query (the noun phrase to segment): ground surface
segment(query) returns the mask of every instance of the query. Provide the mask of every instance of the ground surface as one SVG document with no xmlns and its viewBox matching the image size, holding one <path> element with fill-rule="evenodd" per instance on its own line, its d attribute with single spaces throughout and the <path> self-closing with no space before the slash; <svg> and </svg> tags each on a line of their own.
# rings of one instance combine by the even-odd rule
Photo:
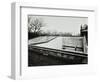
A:
<svg viewBox="0 0 100 82">
<path fill-rule="evenodd" d="M 28 65 L 31 66 L 40 66 L 55 65 L 62 65 L 77 64 L 85 64 L 83 63 L 84 61 L 86 65 L 87 61 L 87 59 L 84 60 L 83 58 L 79 57 L 74 57 L 72 56 L 66 58 L 68 59 L 60 58 L 62 57 L 52 56 L 56 54 L 51 55 L 49 51 L 48 53 L 50 54 L 48 55 L 49 54 L 45 55 L 45 54 L 40 52 L 40 51 L 35 49 L 31 50 L 29 48 L 28 53 Z M 83 47 L 82 40 L 84 38 L 80 37 L 56 37 L 52 36 L 46 37 L 47 36 L 43 37 L 40 37 L 29 40 L 29 45 L 33 45 L 34 47 L 34 45 L 38 47 L 42 47 L 54 49 L 61 50 L 63 50 L 62 47 L 62 45 L 65 45 L 72 46 L 72 48 L 66 47 L 68 48 L 64 49 L 64 51 L 73 51 L 74 53 L 77 52 L 82 52 L 81 50 L 77 51 L 75 51 L 75 48 L 76 46 L 81 48 Z"/>
<path fill-rule="evenodd" d="M 35 50 L 34 51 L 32 50 L 28 50 L 28 66 L 42 66 L 55 65 L 65 65 L 78 64 L 86 64 L 87 62 L 86 63 L 82 63 L 82 61 L 85 59 L 78 57 L 77 57 L 73 59 L 71 55 L 70 57 L 66 59 L 54 56 L 50 55 L 46 56 L 48 55 L 44 55 L 44 54 L 39 52 Z M 84 60 L 87 61 L 87 60 L 88 59 Z"/>
</svg>

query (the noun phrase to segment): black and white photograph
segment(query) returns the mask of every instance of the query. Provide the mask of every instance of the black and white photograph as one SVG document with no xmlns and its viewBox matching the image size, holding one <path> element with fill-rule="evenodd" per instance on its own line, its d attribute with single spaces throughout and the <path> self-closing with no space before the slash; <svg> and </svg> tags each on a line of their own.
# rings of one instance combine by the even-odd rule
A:
<svg viewBox="0 0 100 82">
<path fill-rule="evenodd" d="M 97 60 L 99 60 L 99 55 L 97 52 L 99 48 L 96 48 L 96 45 L 98 45 L 99 40 L 96 40 L 99 36 L 98 32 L 97 34 L 98 29 L 96 28 L 97 24 L 96 18 L 97 12 L 98 11 L 94 8 L 86 7 L 85 6 L 81 7 L 77 5 L 78 6 L 66 5 L 51 5 L 28 3 L 12 3 L 11 14 L 11 76 L 13 79 L 20 80 L 40 79 L 60 77 L 62 78 L 65 77 L 65 81 L 67 76 L 71 78 L 74 76 L 85 76 L 94 74 L 95 75 L 99 72 L 97 71 L 98 67 L 98 63 Z"/>
<path fill-rule="evenodd" d="M 37 15 L 31 14 L 27 16 L 27 20 L 28 34 L 28 67 L 37 66 L 45 66 L 62 65 L 81 65 L 88 64 L 88 17 L 69 16 L 62 16 L 44 15 Z"/>
</svg>

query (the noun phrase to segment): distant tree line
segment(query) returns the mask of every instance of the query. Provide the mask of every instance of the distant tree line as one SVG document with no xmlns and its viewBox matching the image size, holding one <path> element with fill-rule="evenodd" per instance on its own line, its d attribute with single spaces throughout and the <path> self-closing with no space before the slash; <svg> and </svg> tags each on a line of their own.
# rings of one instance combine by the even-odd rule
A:
<svg viewBox="0 0 100 82">
<path fill-rule="evenodd" d="M 63 32 L 43 32 L 42 31 L 41 36 L 72 36 L 72 34 L 71 33 Z"/>
</svg>

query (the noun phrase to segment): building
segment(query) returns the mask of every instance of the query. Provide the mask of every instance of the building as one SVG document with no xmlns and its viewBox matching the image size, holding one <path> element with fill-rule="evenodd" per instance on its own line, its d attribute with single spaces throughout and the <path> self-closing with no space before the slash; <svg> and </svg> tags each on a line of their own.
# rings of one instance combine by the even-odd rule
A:
<svg viewBox="0 0 100 82">
<path fill-rule="evenodd" d="M 86 42 L 88 45 L 88 25 L 86 24 L 82 25 L 81 24 L 80 35 L 81 36 L 86 38 Z"/>
</svg>

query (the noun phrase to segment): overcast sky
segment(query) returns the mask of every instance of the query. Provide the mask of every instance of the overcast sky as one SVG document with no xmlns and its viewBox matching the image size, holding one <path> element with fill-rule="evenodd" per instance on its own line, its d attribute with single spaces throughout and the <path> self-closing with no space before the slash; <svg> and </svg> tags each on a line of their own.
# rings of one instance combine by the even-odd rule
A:
<svg viewBox="0 0 100 82">
<path fill-rule="evenodd" d="M 88 18 L 83 17 L 85 18 L 81 17 L 69 17 L 65 16 L 67 17 L 59 16 L 38 16 L 34 15 L 36 16 L 32 15 L 31 14 L 32 18 L 41 18 L 46 25 L 43 27 L 42 28 L 43 31 L 50 31 L 55 32 L 53 31 L 62 32 L 69 32 L 73 34 L 77 34 L 80 33 L 80 28 L 81 24 L 88 24 Z"/>
</svg>

